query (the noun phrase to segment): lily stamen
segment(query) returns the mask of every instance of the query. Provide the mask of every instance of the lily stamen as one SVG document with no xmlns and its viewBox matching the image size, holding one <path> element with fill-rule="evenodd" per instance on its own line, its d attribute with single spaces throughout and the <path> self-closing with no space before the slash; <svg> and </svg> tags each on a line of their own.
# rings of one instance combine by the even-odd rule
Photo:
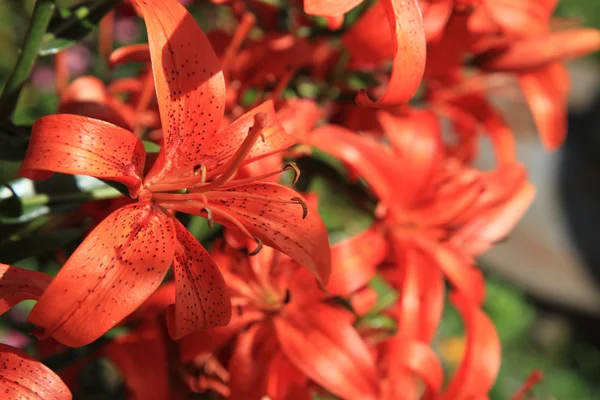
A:
<svg viewBox="0 0 600 400">
<path fill-rule="evenodd" d="M 287 171 L 294 170 L 294 176 L 292 184 L 295 185 L 300 177 L 300 171 L 296 164 L 292 162 L 284 164 L 281 170 L 275 171 L 258 176 L 250 178 L 231 180 L 221 186 L 221 188 L 226 188 L 253 183 L 259 181 L 263 180 L 267 178 L 281 174 Z M 194 193 L 193 189 L 198 188 L 202 188 L 201 184 L 193 186 L 190 190 Z"/>
<path fill-rule="evenodd" d="M 246 193 L 242 192 L 243 193 L 232 191 L 213 191 L 211 192 L 206 192 L 202 193 L 206 196 L 206 199 L 228 198 L 239 198 L 260 200 L 272 203 L 294 204 L 298 204 L 302 207 L 303 215 L 303 219 L 305 219 L 308 213 L 308 207 L 306 203 L 302 198 L 298 197 L 294 197 L 288 200 L 274 198 Z M 188 194 L 177 195 L 179 196 L 187 196 Z M 193 195 L 197 193 L 189 193 Z M 183 197 L 180 200 L 185 200 Z"/>
<path fill-rule="evenodd" d="M 258 253 L 262 249 L 263 245 L 261 240 L 257 237 L 251 234 L 247 229 L 238 219 L 227 212 L 219 208 L 212 208 L 212 213 L 216 216 L 228 221 L 233 224 L 237 228 L 246 236 L 257 243 L 257 248 L 248 254 L 250 255 L 254 255 Z"/>
<path fill-rule="evenodd" d="M 201 182 L 202 184 L 206 182 L 207 169 L 206 168 L 204 164 L 199 164 L 194 167 L 194 175 L 196 176 L 200 175 Z"/>
<path fill-rule="evenodd" d="M 153 199 L 158 202 L 175 202 L 195 200 L 200 200 L 205 207 L 208 203 L 208 199 L 206 195 L 202 193 L 153 193 Z"/>
<path fill-rule="evenodd" d="M 213 218 L 212 211 L 209 207 L 205 207 L 200 210 L 202 212 L 206 212 L 207 216 L 206 218 L 207 220 L 209 229 L 213 230 Z"/>
<path fill-rule="evenodd" d="M 210 183 L 202 187 L 204 190 L 216 188 L 221 186 L 231 178 L 235 174 L 250 152 L 259 136 L 262 137 L 263 141 L 265 140 L 263 132 L 264 128 L 269 125 L 269 116 L 263 113 L 257 113 L 254 117 L 254 124 L 250 129 L 247 136 L 244 140 L 235 154 L 228 161 L 223 168 L 224 172 Z"/>
</svg>

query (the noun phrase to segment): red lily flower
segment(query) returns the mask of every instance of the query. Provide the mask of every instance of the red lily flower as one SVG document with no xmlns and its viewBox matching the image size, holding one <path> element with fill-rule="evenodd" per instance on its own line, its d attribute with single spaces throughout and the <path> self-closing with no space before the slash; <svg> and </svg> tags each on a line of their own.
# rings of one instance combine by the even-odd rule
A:
<svg viewBox="0 0 600 400">
<path fill-rule="evenodd" d="M 389 231 L 392 246 L 401 259 L 407 256 L 407 251 L 417 251 L 417 257 L 424 257 L 422 262 L 436 264 L 459 292 L 479 304 L 483 298 L 483 286 L 479 271 L 473 268 L 473 257 L 486 250 L 495 241 L 505 236 L 523 213 L 533 198 L 534 188 L 525 181 L 526 176 L 521 166 L 513 164 L 502 167 L 496 171 L 481 173 L 464 166 L 454 160 L 444 160 L 439 129 L 422 131 L 404 123 L 402 118 L 381 112 L 379 118 L 390 144 L 390 148 L 375 140 L 332 125 L 326 125 L 316 129 L 311 138 L 311 144 L 338 157 L 365 179 L 380 200 L 380 212 Z"/>
<path fill-rule="evenodd" d="M 93 341 L 138 307 L 161 283 L 169 267 L 173 262 L 177 291 L 176 304 L 168 311 L 168 325 L 172 336 L 177 339 L 201 328 L 227 324 L 231 311 L 228 293 L 221 274 L 209 255 L 189 232 L 166 210 L 171 209 L 200 215 L 240 230 L 259 244 L 265 243 L 283 251 L 308 268 L 324 283 L 328 280 L 330 260 L 326 229 L 317 214 L 308 213 L 303 199 L 294 191 L 276 184 L 255 183 L 263 177 L 239 180 L 230 180 L 240 166 L 287 147 L 295 141 L 276 122 L 271 103 L 266 103 L 249 112 L 224 130 L 219 131 L 223 114 L 225 89 L 218 61 L 206 37 L 193 18 L 177 1 L 140 0 L 136 2 L 145 17 L 164 136 L 160 154 L 143 175 L 146 158 L 141 141 L 130 132 L 109 123 L 85 117 L 64 114 L 45 116 L 35 123 L 27 156 L 21 168 L 21 174 L 32 179 L 45 179 L 55 172 L 87 175 L 112 180 L 125 185 L 137 203 L 120 208 L 98 225 L 73 254 L 32 310 L 28 319 L 59 341 L 70 346 L 81 346 Z M 254 144 L 261 134 L 265 142 Z M 188 193 L 174 193 L 186 188 Z"/>
<path fill-rule="evenodd" d="M 474 7 L 473 13 L 455 11 L 450 17 L 440 41 L 429 43 L 427 66 L 425 73 L 428 88 L 427 99 L 453 120 L 468 137 L 473 137 L 473 125 L 481 125 L 493 137 L 500 162 L 513 161 L 514 152 L 510 131 L 499 114 L 483 97 L 483 93 L 501 75 L 488 73 L 493 72 L 516 74 L 522 91 L 528 103 L 544 146 L 551 150 L 558 148 L 564 140 L 566 133 L 566 104 L 569 87 L 569 79 L 565 69 L 559 62 L 587 54 L 600 48 L 600 32 L 592 29 L 571 29 L 554 32 L 549 31 L 549 17 L 555 5 L 555 0 L 538 2 L 525 1 L 516 3 L 501 1 L 482 2 Z M 474 64 L 486 73 L 465 80 L 461 71 L 464 55 L 475 55 Z M 516 25 L 489 29 L 488 8 L 494 12 L 500 20 Z"/>
<path fill-rule="evenodd" d="M 375 366 L 366 346 L 352 325 L 353 317 L 345 311 L 323 302 L 326 297 L 313 279 L 289 259 L 272 249 L 266 248 L 256 257 L 250 258 L 228 247 L 212 252 L 221 268 L 232 293 L 232 301 L 237 310 L 236 316 L 229 327 L 209 329 L 183 338 L 180 342 L 180 350 L 183 361 L 193 359 L 201 354 L 213 352 L 236 337 L 229 364 L 231 399 L 261 399 L 265 394 L 273 398 L 282 399 L 302 387 L 301 393 L 307 393 L 307 383 L 311 380 L 328 391 L 344 398 L 376 398 L 377 386 Z"/>
<path fill-rule="evenodd" d="M 6 399 L 45 399 L 68 400 L 72 399 L 72 395 L 67 387 L 55 373 L 44 365 L 31 357 L 23 351 L 11 347 L 0 343 L 0 356 L 3 362 L 0 365 L 0 391 Z"/>
<path fill-rule="evenodd" d="M 501 49 L 492 49 L 479 55 L 476 63 L 485 71 L 512 72 L 517 72 L 521 89 L 529 105 L 543 144 L 548 150 L 555 150 L 563 143 L 566 135 L 567 107 L 567 99 L 570 83 L 566 69 L 560 62 L 585 55 L 600 49 L 600 31 L 593 29 L 572 29 L 564 31 L 550 32 L 530 38 L 512 42 L 507 46 Z"/>
</svg>

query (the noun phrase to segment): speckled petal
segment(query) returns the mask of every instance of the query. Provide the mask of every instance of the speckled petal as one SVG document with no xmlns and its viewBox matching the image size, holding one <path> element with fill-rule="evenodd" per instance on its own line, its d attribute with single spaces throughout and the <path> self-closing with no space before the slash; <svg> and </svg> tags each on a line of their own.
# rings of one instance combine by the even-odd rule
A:
<svg viewBox="0 0 600 400">
<path fill-rule="evenodd" d="M 55 373 L 40 362 L 34 359 L 23 351 L 4 344 L 0 344 L 0 397 L 7 400 L 19 399 L 20 400 L 71 400 L 72 396 L 68 388 Z"/>
<path fill-rule="evenodd" d="M 221 273 L 209 254 L 182 224 L 175 220 L 178 244 L 175 249 L 173 266 L 176 285 L 176 303 L 167 309 L 167 321 L 170 335 L 175 340 L 205 328 L 227 325 L 231 318 L 231 305 L 228 289 Z"/>
<path fill-rule="evenodd" d="M 141 176 L 145 161 L 145 152 L 142 142 L 130 132 L 110 123 L 86 117 L 68 114 L 56 114 L 40 118 L 34 123 L 28 150 L 20 170 L 22 176 L 35 180 L 47 179 L 55 172 L 70 174 L 86 175 L 118 182 L 125 184 L 129 189 L 130 194 L 135 197 L 139 193 L 141 186 Z"/>
<path fill-rule="evenodd" d="M 178 179 L 178 175 L 183 171 L 192 171 L 197 162 L 198 153 L 207 151 L 205 147 L 218 133 L 222 121 L 225 103 L 225 84 L 220 64 L 208 39 L 192 16 L 177 0 L 135 0 L 134 2 L 140 9 L 145 20 L 156 89 L 164 135 L 160 153 L 157 160 L 146 177 L 147 183 L 170 183 Z"/>
<path fill-rule="evenodd" d="M 196 160 L 198 164 L 204 165 L 208 172 L 207 177 L 209 179 L 222 172 L 225 164 L 232 157 L 242 144 L 254 122 L 254 116 L 261 113 L 267 116 L 268 125 L 263 130 L 263 134 L 264 140 L 258 139 L 244 161 L 244 165 L 273 153 L 286 149 L 298 141 L 292 136 L 287 134 L 277 118 L 272 101 L 266 101 L 246 113 L 221 132 L 213 141 L 208 144 L 206 151 L 196 155 Z M 193 178 L 193 170 L 190 171 L 190 178 Z"/>
<path fill-rule="evenodd" d="M 134 204 L 118 209 L 97 226 L 74 252 L 44 293 L 29 315 L 29 321 L 39 326 L 45 334 L 68 346 L 77 347 L 91 343 L 136 309 L 159 287 L 171 263 L 176 241 L 172 218 L 148 204 Z"/>
<path fill-rule="evenodd" d="M 256 183 L 236 187 L 231 190 L 239 194 L 237 198 L 227 197 L 210 199 L 210 204 L 237 215 L 241 223 L 254 235 L 263 241 L 267 245 L 281 251 L 309 270 L 324 284 L 328 282 L 331 271 L 331 257 L 327 231 L 323 222 L 315 210 L 309 210 L 303 220 L 303 207 L 297 203 L 285 203 L 244 197 L 244 194 L 261 196 L 274 199 L 287 201 L 301 196 L 293 190 L 282 185 L 270 183 Z M 232 225 L 215 218 L 216 222 Z"/>
<path fill-rule="evenodd" d="M 51 276 L 41 272 L 28 270 L 23 268 L 15 267 L 3 264 L 0 264 L 0 315 L 7 311 L 14 306 L 22 301 L 32 299 L 37 301 L 52 279 Z"/>
</svg>

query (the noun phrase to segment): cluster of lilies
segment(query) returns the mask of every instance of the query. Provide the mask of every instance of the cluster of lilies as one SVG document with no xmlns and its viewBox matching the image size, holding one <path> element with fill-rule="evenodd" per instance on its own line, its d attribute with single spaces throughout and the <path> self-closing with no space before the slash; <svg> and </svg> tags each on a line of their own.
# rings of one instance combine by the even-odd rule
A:
<svg viewBox="0 0 600 400">
<path fill-rule="evenodd" d="M 70 399 L 78 391 L 77 374 L 86 364 L 102 356 L 120 371 L 131 399 L 184 399 L 192 393 L 212 393 L 213 398 L 286 400 L 322 398 L 401 400 L 405 399 L 486 400 L 500 368 L 501 348 L 495 326 L 483 310 L 486 283 L 475 259 L 508 235 L 533 200 L 535 189 L 515 157 L 515 134 L 486 95 L 502 85 L 519 84 L 545 148 L 553 151 L 564 141 L 569 80 L 563 62 L 600 49 L 600 32 L 552 19 L 557 0 L 306 0 L 302 1 L 214 0 L 212 7 L 223 11 L 227 22 L 205 32 L 178 0 L 123 0 L 107 19 L 134 11 L 146 24 L 148 43 L 124 46 L 106 54 L 108 66 L 141 65 L 136 75 L 105 82 L 93 76 L 58 76 L 59 112 L 36 120 L 20 173 L 24 178 L 43 181 L 55 173 L 90 176 L 111 182 L 124 196 L 82 206 L 95 225 L 54 276 L 1 264 L 0 313 L 29 298 L 37 301 L 27 318 L 35 327 L 39 359 L 103 341 L 70 367 L 55 372 L 20 349 L 0 344 L 0 390 L 9 398 Z M 323 201 L 305 185 L 302 193 L 291 187 L 301 179 L 299 166 L 316 159 L 333 173 L 338 185 L 354 189 L 371 218 L 370 226 L 334 242 L 318 212 Z M 461 362 L 453 372 L 445 369 L 434 344 L 444 309 L 451 304 L 464 320 L 465 339 Z M 197 215 L 224 228 L 203 244 L 187 229 L 180 215 Z M 472 165 L 483 135 L 493 144 L 495 169 L 482 171 Z M 111 48 L 109 22 L 100 27 L 101 48 Z M 373 282 L 383 283 L 394 296 L 384 298 Z M 540 377 L 536 372 L 526 386 Z"/>
</svg>

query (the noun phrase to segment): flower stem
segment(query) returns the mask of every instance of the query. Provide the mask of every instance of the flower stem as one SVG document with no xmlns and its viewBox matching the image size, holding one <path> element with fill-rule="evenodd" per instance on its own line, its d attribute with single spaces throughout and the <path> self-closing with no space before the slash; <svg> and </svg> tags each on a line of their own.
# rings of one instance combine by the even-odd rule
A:
<svg viewBox="0 0 600 400">
<path fill-rule="evenodd" d="M 29 76 L 35 62 L 41 42 L 52 16 L 55 7 L 54 0 L 37 0 L 35 6 L 19 57 L 4 87 L 0 100 L 0 120 L 11 117 L 17 102 L 20 91 L 23 85 Z"/>
</svg>

